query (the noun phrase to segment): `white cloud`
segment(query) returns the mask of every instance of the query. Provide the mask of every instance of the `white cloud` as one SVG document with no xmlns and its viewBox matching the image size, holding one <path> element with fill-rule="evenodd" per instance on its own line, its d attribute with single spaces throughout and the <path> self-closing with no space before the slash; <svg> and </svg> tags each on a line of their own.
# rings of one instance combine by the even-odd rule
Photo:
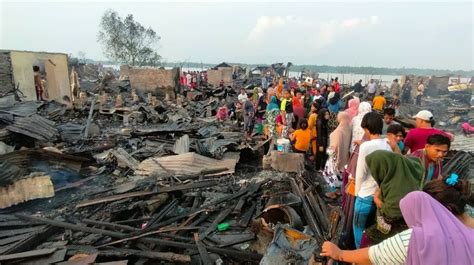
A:
<svg viewBox="0 0 474 265">
<path fill-rule="evenodd" d="M 258 41 L 267 30 L 285 25 L 287 23 L 288 19 L 283 17 L 277 16 L 273 17 L 269 16 L 263 16 L 259 18 L 258 19 L 255 26 L 254 27 L 250 32 L 247 38 L 250 41 Z"/>
<path fill-rule="evenodd" d="M 339 20 L 335 19 L 328 21 L 318 21 L 310 17 L 295 16 L 297 17 L 289 16 L 284 17 L 280 16 L 263 16 L 258 18 L 255 25 L 249 33 L 246 40 L 254 46 L 259 44 L 263 44 L 263 40 L 269 40 L 273 43 L 284 43 L 284 41 L 274 39 L 275 36 L 306 36 L 311 48 L 320 49 L 336 41 L 338 37 L 349 32 L 352 32 L 378 24 L 379 19 L 377 16 L 363 17 L 357 17 Z"/>
</svg>

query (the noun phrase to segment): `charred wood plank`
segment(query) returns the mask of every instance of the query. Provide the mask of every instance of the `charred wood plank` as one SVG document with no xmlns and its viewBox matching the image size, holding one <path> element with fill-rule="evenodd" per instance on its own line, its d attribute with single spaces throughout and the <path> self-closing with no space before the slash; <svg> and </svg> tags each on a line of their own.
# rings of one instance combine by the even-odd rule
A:
<svg viewBox="0 0 474 265">
<path fill-rule="evenodd" d="M 153 215 L 150 220 L 147 224 L 145 230 L 146 230 L 154 224 L 161 221 L 164 217 L 168 215 L 178 204 L 179 203 L 177 199 L 174 199 L 171 203 L 167 204 L 161 211 Z"/>
<path fill-rule="evenodd" d="M 210 258 L 206 248 L 202 242 L 200 238 L 198 233 L 194 233 L 194 237 L 195 243 L 197 247 L 203 264 L 212 264 L 212 262 Z"/>
<path fill-rule="evenodd" d="M 321 225 L 323 234 L 324 233 L 325 235 L 328 231 L 329 221 L 328 223 L 327 215 L 324 215 L 324 214 L 315 196 L 311 191 L 306 191 L 306 196 L 308 200 L 308 202 L 316 217 Z"/>
<path fill-rule="evenodd" d="M 18 229 L 7 230 L 5 231 L 0 231 L 0 238 L 14 236 L 27 233 L 39 231 L 45 228 L 47 226 L 38 226 L 34 227 Z"/>
<path fill-rule="evenodd" d="M 15 214 L 19 219 L 39 222 L 41 223 L 48 224 L 52 226 L 59 227 L 76 231 L 80 231 L 88 233 L 99 234 L 108 236 L 116 238 L 126 238 L 128 235 L 124 233 L 111 231 L 100 229 L 82 226 L 61 221 L 53 220 L 41 217 L 36 217 L 23 214 Z M 257 253 L 234 250 L 230 249 L 226 249 L 215 247 L 208 247 L 207 250 L 213 253 L 225 255 L 230 256 L 239 260 L 260 261 L 263 255 Z M 153 238 L 140 238 L 136 241 L 148 243 L 152 243 L 163 246 L 185 249 L 197 250 L 197 246 L 195 244 L 191 244 L 161 239 Z"/>
<path fill-rule="evenodd" d="M 171 252 L 163 252 L 138 250 L 125 248 L 110 248 L 98 250 L 92 247 L 88 246 L 78 246 L 70 245 L 67 247 L 68 251 L 68 255 L 74 255 L 72 254 L 82 253 L 86 251 L 92 253 L 96 253 L 100 256 L 105 257 L 118 257 L 122 258 L 135 257 L 139 257 L 151 259 L 156 260 L 163 260 L 173 262 L 188 263 L 191 261 L 191 257 L 189 255 L 179 254 Z"/>
<path fill-rule="evenodd" d="M 248 209 L 243 215 L 239 221 L 239 226 L 242 227 L 247 227 L 249 223 L 253 216 L 253 212 L 254 213 L 257 206 L 257 203 L 254 201 L 252 201 L 252 203 L 250 207 Z"/>
<path fill-rule="evenodd" d="M 117 224 L 102 221 L 98 221 L 89 219 L 85 219 L 80 221 L 82 222 L 89 225 L 98 226 L 102 226 L 110 229 L 119 230 L 130 231 L 130 232 L 134 231 L 138 231 L 140 229 L 129 226 Z"/>
<path fill-rule="evenodd" d="M 45 226 L 42 230 L 37 230 L 31 233 L 31 236 L 12 244 L 8 246 L 8 248 L 2 250 L 1 254 L 8 254 L 20 252 L 29 250 L 33 249 L 42 243 L 55 232 L 56 228 L 54 227 Z"/>
<path fill-rule="evenodd" d="M 303 209 L 303 213 L 305 217 L 306 221 L 311 229 L 315 234 L 317 239 L 321 244 L 324 242 L 324 238 L 322 233 L 319 228 L 317 221 L 314 216 L 304 194 L 304 192 L 301 187 L 297 184 L 295 179 L 290 177 L 290 181 L 293 192 L 294 193 L 298 196 L 299 196 L 302 202 Z"/>
<path fill-rule="evenodd" d="M 5 255 L 1 255 L 0 257 L 0 261 L 6 261 L 18 259 L 30 258 L 35 257 L 47 255 L 54 253 L 56 250 L 56 248 L 53 248 L 49 249 L 42 249 L 29 251 L 12 254 Z"/>
<path fill-rule="evenodd" d="M 13 243 L 18 241 L 23 240 L 32 236 L 32 234 L 28 233 L 27 234 L 23 234 L 10 237 L 4 238 L 5 239 L 0 239 L 0 246 L 2 246 Z"/>
<path fill-rule="evenodd" d="M 147 236 L 159 234 L 165 232 L 177 231 L 184 230 L 196 230 L 202 228 L 200 227 L 179 227 L 175 228 L 171 228 L 158 230 L 145 233 L 130 237 L 123 238 L 119 240 L 108 243 L 101 246 L 102 247 L 108 246 L 124 242 L 138 239 L 143 238 Z"/>
<path fill-rule="evenodd" d="M 218 224 L 220 223 L 231 213 L 232 209 L 233 208 L 228 208 L 221 212 L 220 212 L 208 228 L 198 236 L 202 240 L 206 238 L 211 232 L 216 230 Z"/>
<path fill-rule="evenodd" d="M 179 191 L 198 188 L 210 187 L 216 185 L 218 182 L 215 180 L 208 180 L 210 181 L 205 181 L 186 184 L 180 185 L 176 185 L 168 187 L 162 187 L 157 191 L 143 191 L 133 192 L 104 197 L 91 200 L 85 201 L 76 205 L 76 208 L 80 208 L 82 207 L 94 205 L 102 203 L 111 202 L 128 198 L 140 197 L 145 196 L 158 194 L 170 192 Z"/>
</svg>

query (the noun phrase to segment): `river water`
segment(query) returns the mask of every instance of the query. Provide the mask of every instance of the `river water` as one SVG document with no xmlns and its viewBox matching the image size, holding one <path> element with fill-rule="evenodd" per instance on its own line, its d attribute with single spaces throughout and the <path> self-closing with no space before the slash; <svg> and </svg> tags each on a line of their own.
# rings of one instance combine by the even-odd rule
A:
<svg viewBox="0 0 474 265">
<path fill-rule="evenodd" d="M 349 84 L 353 85 L 361 79 L 363 84 L 367 84 L 371 79 L 376 79 L 381 80 L 383 85 L 390 86 L 390 85 L 394 79 L 401 80 L 401 76 L 393 75 L 376 75 L 378 74 L 370 75 L 354 74 L 348 73 L 344 74 L 340 73 L 319 73 L 319 78 L 322 78 L 326 80 L 330 80 L 332 78 L 338 77 L 340 82 L 343 84 Z M 189 67 L 191 68 L 184 67 L 182 71 L 202 71 L 202 68 L 195 68 Z M 290 71 L 289 74 L 290 77 L 299 77 L 301 74 L 301 72 Z M 469 80 L 469 78 L 461 77 L 461 82 L 466 84 Z M 457 79 L 457 77 L 451 77 L 451 79 Z"/>
</svg>

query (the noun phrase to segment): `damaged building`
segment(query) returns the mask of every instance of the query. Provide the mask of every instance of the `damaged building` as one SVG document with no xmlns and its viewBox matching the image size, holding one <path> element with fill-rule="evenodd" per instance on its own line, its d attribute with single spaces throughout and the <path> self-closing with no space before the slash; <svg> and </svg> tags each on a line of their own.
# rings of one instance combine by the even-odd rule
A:
<svg viewBox="0 0 474 265">
<path fill-rule="evenodd" d="M 216 87 L 220 85 L 221 81 L 223 81 L 225 86 L 229 86 L 233 84 L 233 80 L 232 76 L 234 71 L 233 66 L 224 62 L 208 70 L 207 71 L 208 84 L 209 84 Z"/>
<path fill-rule="evenodd" d="M 146 93 L 144 94 L 151 93 L 157 96 L 173 99 L 175 98 L 175 92 L 179 85 L 179 78 L 180 68 L 174 68 L 169 70 L 161 68 L 149 68 L 133 67 L 126 65 L 122 65 L 120 68 L 120 75 L 123 77 L 128 77 L 132 89 L 135 89 L 139 92 Z"/>
<path fill-rule="evenodd" d="M 0 96 L 11 95 L 15 94 L 15 90 L 19 90 L 16 93 L 23 101 L 36 100 L 36 96 L 34 80 L 33 66 L 38 66 L 40 69 L 41 77 L 44 81 L 44 89 L 43 96 L 49 100 L 54 100 L 66 104 L 70 104 L 71 96 L 68 66 L 68 59 L 67 54 L 61 53 L 40 52 L 8 50 L 0 50 Z"/>
</svg>

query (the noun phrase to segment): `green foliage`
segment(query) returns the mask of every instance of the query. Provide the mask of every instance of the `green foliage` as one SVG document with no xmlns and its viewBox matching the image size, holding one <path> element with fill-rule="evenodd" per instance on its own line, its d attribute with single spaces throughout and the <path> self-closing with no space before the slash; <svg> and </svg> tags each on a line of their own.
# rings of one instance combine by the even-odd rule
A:
<svg viewBox="0 0 474 265">
<path fill-rule="evenodd" d="M 154 30 L 150 27 L 146 28 L 138 22 L 134 20 L 133 15 L 129 14 L 125 18 L 121 18 L 116 11 L 108 10 L 102 15 L 100 26 L 101 28 L 98 35 L 98 39 L 103 45 L 104 53 L 109 59 L 119 63 L 128 64 L 132 66 L 156 66 L 160 64 L 161 57 L 156 51 L 160 38 Z"/>
<path fill-rule="evenodd" d="M 72 54 L 68 54 L 68 65 L 71 66 L 78 66 L 79 64 L 79 59 Z"/>
</svg>

